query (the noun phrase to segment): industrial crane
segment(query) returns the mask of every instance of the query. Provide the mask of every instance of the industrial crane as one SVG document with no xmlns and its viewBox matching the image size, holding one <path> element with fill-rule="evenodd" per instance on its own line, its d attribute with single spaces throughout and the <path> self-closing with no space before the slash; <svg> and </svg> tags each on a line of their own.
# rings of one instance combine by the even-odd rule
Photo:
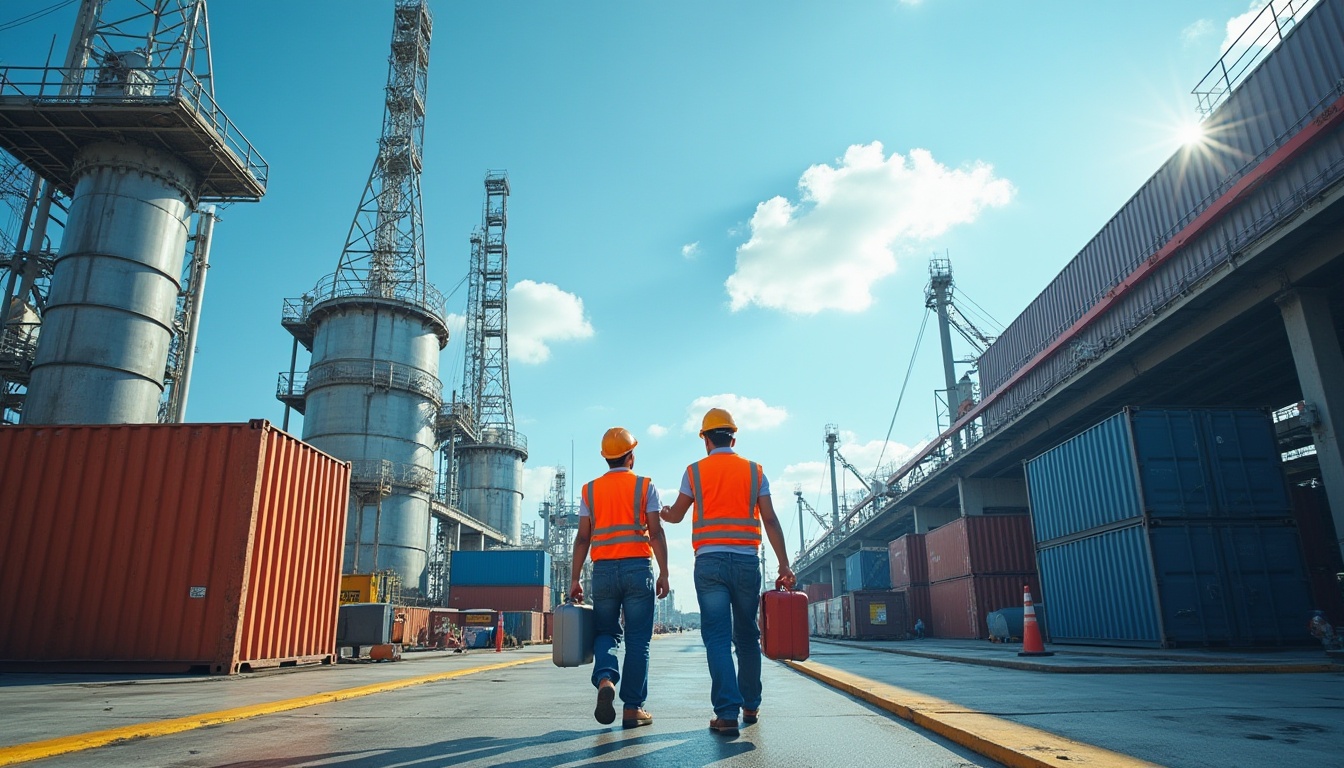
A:
<svg viewBox="0 0 1344 768">
<path fill-rule="evenodd" d="M 821 527 L 822 535 L 826 532 L 828 525 L 824 518 L 808 503 L 804 497 L 801 489 L 801 485 L 795 485 L 794 492 L 797 502 L 799 518 L 800 554 L 806 550 L 806 542 L 804 532 L 804 524 L 803 511 L 805 510 L 811 514 L 817 521 Z"/>
</svg>

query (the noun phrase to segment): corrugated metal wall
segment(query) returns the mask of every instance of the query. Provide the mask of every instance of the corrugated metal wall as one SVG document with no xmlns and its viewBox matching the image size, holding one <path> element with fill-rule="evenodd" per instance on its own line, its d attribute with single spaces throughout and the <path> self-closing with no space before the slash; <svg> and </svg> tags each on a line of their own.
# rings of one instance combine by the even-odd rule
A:
<svg viewBox="0 0 1344 768">
<path fill-rule="evenodd" d="M 1143 525 L 1134 525 L 1042 549 L 1038 553 L 1041 580 L 1045 590 L 1042 597 L 1050 612 L 1049 638 L 1055 642 L 1107 642 L 1113 644 L 1157 647 L 1162 644 L 1157 597 L 1151 568 L 1148 564 L 1146 533 Z"/>
<path fill-rule="evenodd" d="M 927 555 L 925 544 L 925 534 L 913 533 L 903 535 L 889 543 L 888 550 L 889 569 L 893 589 L 913 585 L 927 584 L 929 580 Z"/>
<path fill-rule="evenodd" d="M 1026 515 L 1006 515 L 1002 516 L 972 516 L 960 518 L 925 534 L 925 545 L 928 561 L 928 578 L 931 583 L 972 575 L 1032 573 L 1036 570 L 1030 518 Z"/>
<path fill-rule="evenodd" d="M 1263 160 L 1279 148 L 1344 93 L 1344 45 L 1344 0 L 1322 0 L 1205 123 L 1213 141 L 1203 148 L 1183 148 L 1158 170 L 1028 307 L 1010 325 L 978 361 L 982 391 L 993 392 L 1087 312 L 1100 299 Z M 984 418 L 991 428 L 1007 420 L 1210 273 L 1233 253 L 1251 243 L 1277 222 L 1344 177 L 1344 135 L 1337 131 L 1322 138 L 1248 195 L 1231 212 L 1157 270 L 1081 334 L 1071 350 L 1058 351 L 985 411 Z"/>
<path fill-rule="evenodd" d="M 1142 515 L 1127 414 L 1121 412 L 1025 464 L 1036 541 L 1048 541 Z"/>
<path fill-rule="evenodd" d="M 464 550 L 451 552 L 450 569 L 450 584 L 464 586 L 537 586 L 549 584 L 551 561 L 550 553 L 539 550 L 504 549 L 480 551 Z"/>
<path fill-rule="evenodd" d="M 171 670 L 195 668 L 230 674 L 244 664 L 333 656 L 342 541 L 350 467 L 259 421 L 248 424 L 4 427 L 0 431 L 0 577 L 9 587 L 0 593 L 0 660 L 23 662 L 87 662 L 95 668 L 135 666 Z"/>
</svg>

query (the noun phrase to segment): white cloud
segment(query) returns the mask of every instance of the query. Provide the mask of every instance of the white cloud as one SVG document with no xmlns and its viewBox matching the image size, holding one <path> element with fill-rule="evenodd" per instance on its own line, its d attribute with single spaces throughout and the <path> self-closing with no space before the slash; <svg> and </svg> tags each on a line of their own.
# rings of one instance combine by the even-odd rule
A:
<svg viewBox="0 0 1344 768">
<path fill-rule="evenodd" d="M 1211 20 L 1205 19 L 1201 19 L 1194 22 L 1181 31 L 1181 36 L 1183 43 L 1187 46 L 1193 45 L 1199 42 L 1214 31 L 1214 24 Z"/>
<path fill-rule="evenodd" d="M 555 466 L 543 466 L 531 467 L 523 465 L 520 481 L 520 489 L 523 494 L 523 521 L 530 523 L 535 521 L 537 511 L 549 492 L 557 470 Z"/>
<path fill-rule="evenodd" d="M 655 438 L 660 438 L 664 436 L 668 433 L 668 428 L 660 424 L 651 424 L 647 429 L 648 434 Z"/>
<path fill-rule="evenodd" d="M 682 246 L 681 253 L 684 258 L 693 259 L 697 257 L 701 252 L 699 240 Z"/>
<path fill-rule="evenodd" d="M 747 398 L 732 394 L 720 394 L 711 396 L 699 397 L 687 406 L 687 417 L 683 425 L 683 430 L 690 433 L 699 433 L 704 413 L 711 408 L 717 407 L 729 410 L 739 430 L 766 430 L 779 426 L 788 418 L 787 410 L 782 407 L 771 406 L 757 398 Z"/>
<path fill-rule="evenodd" d="M 759 204 L 750 222 L 751 238 L 737 249 L 736 271 L 725 282 L 734 312 L 753 304 L 800 314 L 812 314 L 830 309 L 855 312 L 864 310 L 872 303 L 871 286 L 897 269 L 897 257 L 958 225 L 974 221 L 985 207 L 1006 205 L 1016 191 L 1010 182 L 995 176 L 992 166 L 979 162 L 956 170 L 938 163 L 927 150 L 913 149 L 907 157 L 893 152 L 888 158 L 880 142 L 850 147 L 834 167 L 822 163 L 808 168 L 799 179 L 800 199 L 796 204 L 779 195 Z"/>
<path fill-rule="evenodd" d="M 511 363 L 536 364 L 547 362 L 551 353 L 549 344 L 560 341 L 583 339 L 593 336 L 594 330 L 585 315 L 582 299 L 551 284 L 522 280 L 509 289 L 509 354 Z"/>
<path fill-rule="evenodd" d="M 449 331 L 450 339 L 457 340 L 458 345 L 465 342 L 465 328 L 466 320 L 465 316 L 449 313 L 445 319 Z"/>
</svg>

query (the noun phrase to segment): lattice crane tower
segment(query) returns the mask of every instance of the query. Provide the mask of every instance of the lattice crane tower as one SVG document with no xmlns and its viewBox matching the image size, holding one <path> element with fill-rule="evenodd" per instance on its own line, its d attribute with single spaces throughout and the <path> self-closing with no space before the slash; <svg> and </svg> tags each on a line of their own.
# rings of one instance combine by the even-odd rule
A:
<svg viewBox="0 0 1344 768">
<path fill-rule="evenodd" d="M 0 316 L 9 312 L 13 296 L 25 302 L 45 270 L 50 269 L 49 290 L 29 334 L 38 336 L 31 361 L 5 377 L 9 382 L 27 386 L 21 421 L 29 424 L 158 422 L 167 382 L 189 368 L 170 361 L 170 350 L 181 345 L 183 272 L 192 214 L 204 203 L 257 200 L 265 193 L 268 171 L 265 162 L 216 103 L 205 0 L 83 0 L 63 67 L 6 67 L 0 70 L 0 145 L 44 181 L 31 197 L 35 204 L 30 244 L 8 262 L 10 273 Z M 43 246 L 50 211 L 57 195 L 70 198 L 60 248 L 52 266 Z M 185 393 L 179 392 L 172 408 L 180 419 Z"/>
<path fill-rule="evenodd" d="M 463 390 L 465 402 L 473 408 L 478 424 L 476 439 L 464 439 L 457 451 L 457 470 L 461 510 L 502 532 L 512 544 L 521 541 L 521 472 L 527 457 L 526 439 L 515 430 L 509 382 L 507 324 L 508 251 L 506 240 L 509 180 L 506 172 L 490 171 L 485 178 L 485 200 L 482 225 L 471 237 L 472 247 L 467 318 Z"/>
<path fill-rule="evenodd" d="M 442 295 L 426 280 L 420 184 L 427 76 L 432 23 L 426 0 L 396 0 L 384 117 L 378 153 L 334 274 L 323 278 L 309 294 L 286 302 L 281 322 L 313 356 L 305 381 L 282 373 L 277 398 L 304 413 L 303 438 L 312 444 L 353 464 L 351 506 L 347 527 L 344 568 L 348 574 L 395 570 L 407 594 L 428 592 L 427 565 L 432 533 L 430 503 L 435 484 L 436 423 L 442 403 L 438 356 L 449 340 Z"/>
</svg>

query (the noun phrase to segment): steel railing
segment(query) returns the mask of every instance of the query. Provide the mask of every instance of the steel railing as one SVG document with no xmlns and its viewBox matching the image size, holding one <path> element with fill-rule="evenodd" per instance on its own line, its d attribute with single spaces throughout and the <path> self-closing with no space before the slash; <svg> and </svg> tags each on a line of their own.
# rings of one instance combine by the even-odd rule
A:
<svg viewBox="0 0 1344 768">
<path fill-rule="evenodd" d="M 428 282 L 417 279 L 400 279 L 380 280 L 373 283 L 350 276 L 346 277 L 338 273 L 324 276 L 313 289 L 302 297 L 285 299 L 282 306 L 282 322 L 292 324 L 307 324 L 314 307 L 323 302 L 343 298 L 376 298 L 400 302 L 428 312 L 446 327 L 446 302 L 441 292 Z"/>
<path fill-rule="evenodd" d="M 1199 113 L 1204 116 L 1211 114 L 1296 25 L 1300 15 L 1319 0 L 1270 0 L 1248 26 L 1228 48 L 1191 93 L 1197 97 Z"/>
</svg>

